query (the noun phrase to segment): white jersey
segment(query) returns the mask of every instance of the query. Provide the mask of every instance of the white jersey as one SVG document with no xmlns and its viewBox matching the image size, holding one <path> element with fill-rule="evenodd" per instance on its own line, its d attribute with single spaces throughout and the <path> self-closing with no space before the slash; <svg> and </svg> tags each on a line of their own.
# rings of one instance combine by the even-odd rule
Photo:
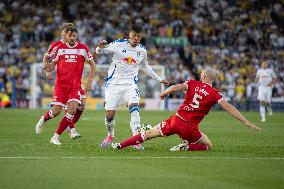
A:
<svg viewBox="0 0 284 189">
<path fill-rule="evenodd" d="M 267 68 L 268 69 L 262 69 L 262 68 L 258 70 L 256 76 L 258 79 L 258 83 L 259 87 L 268 87 L 269 83 L 271 83 L 274 78 L 276 78 L 276 76 L 275 72 L 271 69 Z"/>
<path fill-rule="evenodd" d="M 96 52 L 100 54 L 112 54 L 112 62 L 108 71 L 108 76 L 106 79 L 107 85 L 112 84 L 125 84 L 129 85 L 134 84 L 136 85 L 138 81 L 138 72 L 140 68 L 148 74 L 149 76 L 158 81 L 161 81 L 161 79 L 152 69 L 148 64 L 147 55 L 147 51 L 140 43 L 136 47 L 132 47 L 129 43 L 127 39 L 119 39 L 121 40 L 116 40 L 109 44 L 104 48 L 96 47 Z"/>
</svg>

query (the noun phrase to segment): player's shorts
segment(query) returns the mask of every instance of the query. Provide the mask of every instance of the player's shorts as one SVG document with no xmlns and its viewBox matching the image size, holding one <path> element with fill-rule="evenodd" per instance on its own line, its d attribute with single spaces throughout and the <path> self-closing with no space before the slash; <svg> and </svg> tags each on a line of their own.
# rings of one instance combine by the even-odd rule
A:
<svg viewBox="0 0 284 189">
<path fill-rule="evenodd" d="M 129 105 L 133 103 L 139 103 L 140 99 L 139 89 L 138 89 L 137 85 L 110 85 L 106 87 L 105 92 L 105 106 L 104 106 L 106 110 L 116 110 L 119 105 L 125 103 L 123 104 Z"/>
<path fill-rule="evenodd" d="M 84 88 L 81 87 L 80 90 L 80 99 L 86 99 L 87 98 L 86 94 L 86 90 L 85 92 Z"/>
<path fill-rule="evenodd" d="M 159 124 L 158 123 L 158 128 L 162 136 L 169 136 L 174 134 L 178 134 L 181 139 L 186 140 L 190 143 L 194 143 L 197 142 L 202 138 L 203 134 L 198 128 L 196 125 L 192 125 L 189 123 L 183 120 L 175 115 L 172 116 Z"/>
<path fill-rule="evenodd" d="M 54 90 L 53 96 L 52 100 L 51 105 L 59 105 L 63 107 L 64 108 L 67 102 L 74 101 L 79 102 L 77 103 L 81 104 L 81 100 L 80 96 L 81 96 L 80 92 L 80 88 L 76 89 L 72 89 L 60 87 L 55 87 Z"/>
<path fill-rule="evenodd" d="M 258 89 L 258 95 L 257 99 L 260 101 L 271 102 L 272 94 L 272 87 L 264 87 L 260 86 Z"/>
</svg>

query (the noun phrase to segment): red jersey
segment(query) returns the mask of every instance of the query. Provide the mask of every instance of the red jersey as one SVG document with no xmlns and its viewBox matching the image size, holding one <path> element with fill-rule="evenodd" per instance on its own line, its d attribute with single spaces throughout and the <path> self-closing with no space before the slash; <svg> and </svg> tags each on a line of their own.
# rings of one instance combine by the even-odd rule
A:
<svg viewBox="0 0 284 189">
<path fill-rule="evenodd" d="M 187 83 L 188 87 L 183 104 L 180 106 L 177 112 L 180 116 L 190 123 L 197 126 L 201 121 L 209 112 L 212 106 L 220 100 L 222 99 L 222 95 L 214 88 L 208 84 L 204 83 L 194 80 L 189 80 L 184 83 Z"/>
<path fill-rule="evenodd" d="M 81 81 L 83 72 L 84 64 L 85 61 L 89 61 L 93 59 L 93 58 L 89 49 L 86 45 L 79 42 L 78 42 L 72 47 L 70 46 L 66 43 L 59 45 L 55 53 L 53 62 L 54 61 L 59 61 L 57 62 L 57 66 L 56 77 L 55 86 L 67 88 L 80 88 L 81 86 Z"/>
<path fill-rule="evenodd" d="M 47 56 L 49 57 L 53 57 L 59 45 L 64 44 L 64 42 L 62 39 L 51 43 L 49 47 L 47 52 L 46 53 Z"/>
</svg>

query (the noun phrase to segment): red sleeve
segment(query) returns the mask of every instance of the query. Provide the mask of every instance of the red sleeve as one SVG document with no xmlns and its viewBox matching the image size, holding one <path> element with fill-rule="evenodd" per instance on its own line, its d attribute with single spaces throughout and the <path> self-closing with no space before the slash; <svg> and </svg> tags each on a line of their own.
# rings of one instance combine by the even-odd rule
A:
<svg viewBox="0 0 284 189">
<path fill-rule="evenodd" d="M 193 85 L 193 82 L 194 84 L 195 80 L 186 80 L 184 83 L 188 85 L 188 88 Z"/>
<path fill-rule="evenodd" d="M 57 49 L 56 47 L 54 51 L 54 56 L 52 61 L 58 61 L 60 54 L 60 49 L 62 46 L 63 45 L 59 45 L 58 47 L 57 45 Z"/>
<path fill-rule="evenodd" d="M 216 92 L 214 96 L 215 101 L 219 103 L 219 101 L 223 99 L 223 94 L 222 96 L 221 92 L 217 91 Z"/>
<path fill-rule="evenodd" d="M 84 56 L 87 61 L 93 60 L 93 58 L 92 54 L 89 49 L 87 45 L 84 45 L 84 49 L 86 50 L 86 54 Z"/>
<path fill-rule="evenodd" d="M 52 57 L 54 55 L 56 48 L 55 49 L 56 45 L 56 42 L 52 42 L 49 47 L 47 52 L 46 53 L 47 56 Z"/>
</svg>

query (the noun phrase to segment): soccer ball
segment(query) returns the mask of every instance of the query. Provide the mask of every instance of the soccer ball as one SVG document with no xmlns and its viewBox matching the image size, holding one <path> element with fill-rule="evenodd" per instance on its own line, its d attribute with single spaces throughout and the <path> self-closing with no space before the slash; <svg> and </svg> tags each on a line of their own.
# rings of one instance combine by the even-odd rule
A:
<svg viewBox="0 0 284 189">
<path fill-rule="evenodd" d="M 150 124 L 141 124 L 139 131 L 139 133 L 144 132 L 153 128 Z"/>
</svg>

